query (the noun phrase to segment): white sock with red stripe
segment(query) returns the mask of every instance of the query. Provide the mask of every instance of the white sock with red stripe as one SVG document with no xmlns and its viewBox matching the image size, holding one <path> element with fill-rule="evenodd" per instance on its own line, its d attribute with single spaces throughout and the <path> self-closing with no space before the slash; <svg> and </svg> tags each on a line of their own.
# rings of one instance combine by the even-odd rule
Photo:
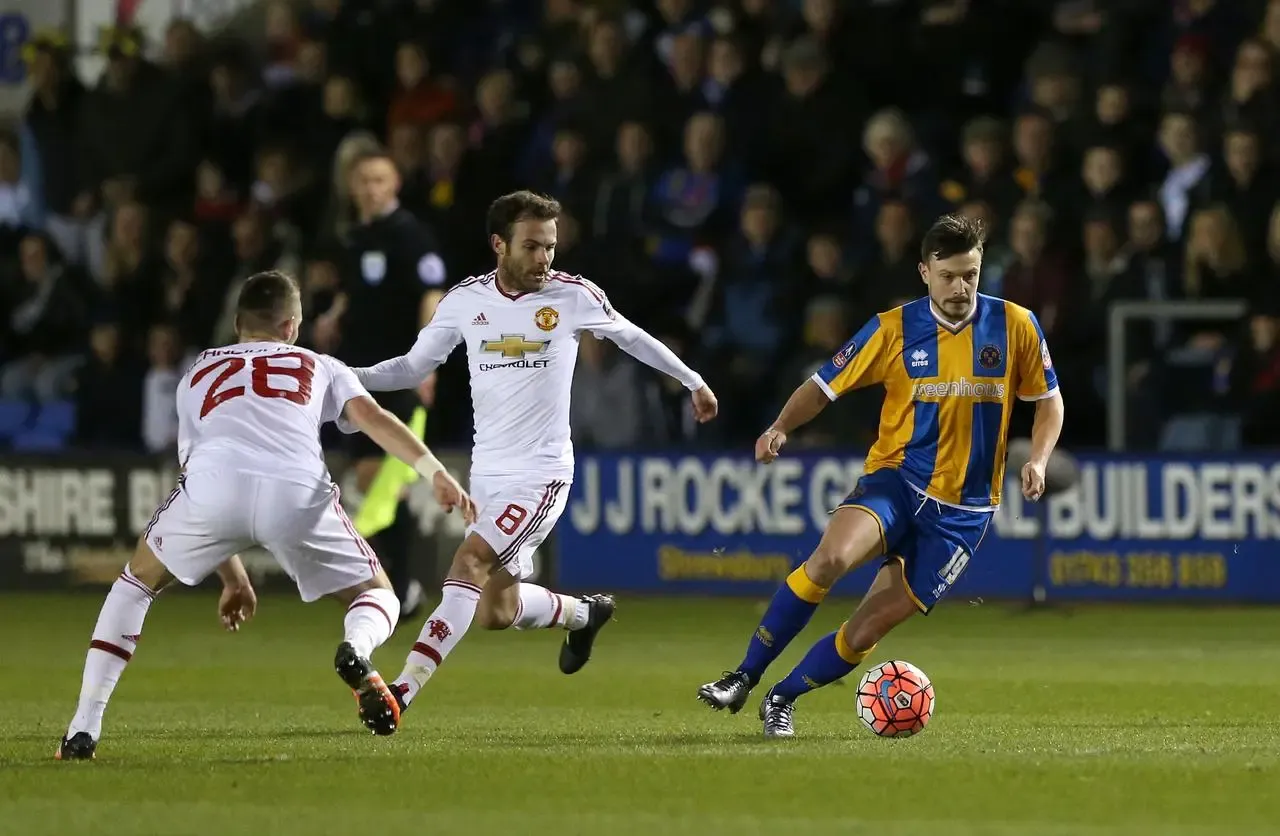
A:
<svg viewBox="0 0 1280 836">
<path fill-rule="evenodd" d="M 372 655 L 373 651 L 390 637 L 399 618 L 400 602 L 393 590 L 377 588 L 365 591 L 356 597 L 348 608 L 344 620 L 344 641 L 350 643 L 358 655 L 367 659 Z"/>
<path fill-rule="evenodd" d="M 395 682 L 406 704 L 410 702 L 470 627 L 476 611 L 481 590 L 478 586 L 460 580 L 448 579 L 444 582 L 442 600 L 426 621 L 406 661 L 405 668 Z"/>
<path fill-rule="evenodd" d="M 538 585 L 522 582 L 519 591 L 519 603 L 513 626 L 517 629 L 531 629 L 561 626 L 569 630 L 579 629 L 587 624 L 589 613 L 588 603 L 568 595 L 558 594 Z"/>
<path fill-rule="evenodd" d="M 90 648 L 87 654 L 78 706 L 67 732 L 67 737 L 86 731 L 95 741 L 100 737 L 103 714 L 113 691 L 124 669 L 135 651 L 147 612 L 156 594 L 135 577 L 127 567 L 115 581 L 104 603 L 93 632 Z"/>
</svg>

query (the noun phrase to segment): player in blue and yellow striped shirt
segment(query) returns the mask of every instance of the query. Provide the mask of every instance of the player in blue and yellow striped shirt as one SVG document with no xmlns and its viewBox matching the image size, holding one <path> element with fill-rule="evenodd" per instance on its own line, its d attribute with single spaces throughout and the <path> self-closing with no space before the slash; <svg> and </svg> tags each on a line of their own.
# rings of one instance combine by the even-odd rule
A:
<svg viewBox="0 0 1280 836">
<path fill-rule="evenodd" d="M 759 710 L 767 737 L 792 736 L 795 698 L 850 673 L 891 629 L 918 611 L 927 613 L 949 590 L 977 550 L 1001 498 L 1009 422 L 1015 397 L 1036 403 L 1031 456 L 1021 473 L 1023 495 L 1034 501 L 1044 492 L 1044 471 L 1062 428 L 1063 407 L 1049 350 L 1034 314 L 1019 305 L 977 293 L 985 235 L 979 225 L 958 216 L 944 216 L 925 234 L 920 272 L 929 295 L 871 319 L 834 357 L 792 395 L 776 421 L 757 441 L 756 458 L 766 464 L 776 458 L 789 432 L 813 419 L 826 405 L 852 389 L 883 383 L 885 394 L 877 441 L 866 458 L 865 474 L 834 513 L 818 547 L 777 592 L 752 639 L 743 662 L 732 672 L 699 688 L 698 697 L 714 708 L 738 712 L 770 664 L 804 627 L 829 589 L 847 572 L 883 555 L 885 560 L 863 601 L 840 629 L 820 640 L 788 676 L 770 689 Z"/>
</svg>

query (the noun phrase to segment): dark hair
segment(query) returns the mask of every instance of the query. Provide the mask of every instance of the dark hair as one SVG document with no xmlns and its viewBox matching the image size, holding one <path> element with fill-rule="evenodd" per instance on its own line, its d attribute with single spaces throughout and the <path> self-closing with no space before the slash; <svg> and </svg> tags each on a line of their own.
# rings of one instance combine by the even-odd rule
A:
<svg viewBox="0 0 1280 836">
<path fill-rule="evenodd" d="M 488 210 L 486 222 L 487 235 L 497 235 L 509 244 L 515 223 L 524 220 L 549 221 L 557 219 L 561 213 L 561 204 L 554 199 L 528 190 L 521 190 L 504 195 L 493 201 Z"/>
<path fill-rule="evenodd" d="M 292 276 L 278 270 L 269 270 L 251 275 L 243 284 L 238 297 L 236 315 L 237 330 L 242 332 L 271 331 L 290 313 L 290 307 L 300 300 L 299 286 Z"/>
<path fill-rule="evenodd" d="M 931 258 L 944 259 L 976 249 L 982 251 L 986 238 L 986 230 L 981 222 L 958 215 L 948 214 L 937 219 L 925 234 L 921 246 L 921 260 L 927 264 Z"/>
</svg>

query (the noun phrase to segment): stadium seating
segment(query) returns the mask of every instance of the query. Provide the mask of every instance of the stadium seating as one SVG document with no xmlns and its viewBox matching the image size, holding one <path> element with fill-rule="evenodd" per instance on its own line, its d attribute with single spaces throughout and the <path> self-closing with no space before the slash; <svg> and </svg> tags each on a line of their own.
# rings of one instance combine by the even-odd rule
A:
<svg viewBox="0 0 1280 836">
<path fill-rule="evenodd" d="M 25 428 L 31 416 L 31 405 L 23 400 L 0 400 L 0 442 L 10 439 Z"/>
<path fill-rule="evenodd" d="M 0 446 L 5 442 L 15 451 L 36 452 L 58 451 L 67 447 L 75 429 L 75 404 L 69 401 L 56 401 L 34 407 L 23 401 L 0 401 Z"/>
</svg>

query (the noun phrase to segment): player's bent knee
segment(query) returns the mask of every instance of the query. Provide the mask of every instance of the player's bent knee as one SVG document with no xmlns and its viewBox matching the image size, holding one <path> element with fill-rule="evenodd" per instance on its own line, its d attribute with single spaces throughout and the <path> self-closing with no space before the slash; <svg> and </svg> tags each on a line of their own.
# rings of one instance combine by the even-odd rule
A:
<svg viewBox="0 0 1280 836">
<path fill-rule="evenodd" d="M 484 585 L 496 563 L 496 556 L 491 548 L 475 535 L 470 535 L 459 547 L 450 566 L 449 577 L 479 586 Z"/>
<path fill-rule="evenodd" d="M 484 630 L 504 630 L 510 628 L 514 623 L 516 612 L 514 607 L 508 608 L 499 603 L 493 603 L 478 608 L 476 614 L 476 623 Z"/>
<path fill-rule="evenodd" d="M 144 539 L 139 538 L 134 555 L 126 566 L 132 576 L 146 585 L 154 591 L 159 592 L 174 579 L 165 566 L 160 562 Z"/>
<path fill-rule="evenodd" d="M 859 509 L 840 509 L 833 518 L 819 545 L 806 563 L 809 576 L 815 583 L 829 588 L 845 574 L 875 558 L 883 552 L 883 539 L 880 528 L 875 517 Z"/>
</svg>

